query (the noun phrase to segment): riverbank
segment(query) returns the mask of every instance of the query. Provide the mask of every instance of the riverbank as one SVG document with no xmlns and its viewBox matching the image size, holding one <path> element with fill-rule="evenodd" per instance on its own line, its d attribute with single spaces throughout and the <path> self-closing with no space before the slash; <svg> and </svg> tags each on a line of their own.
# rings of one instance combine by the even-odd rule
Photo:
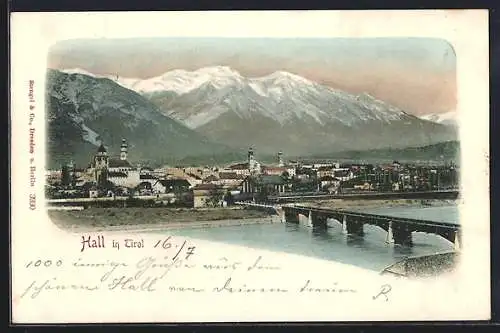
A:
<svg viewBox="0 0 500 333">
<path fill-rule="evenodd" d="M 72 211 L 60 210 L 48 211 L 49 218 L 61 229 L 76 231 L 131 230 L 154 230 L 159 229 L 163 230 L 185 228 L 202 228 L 250 224 L 275 223 L 279 222 L 279 217 L 259 210 L 236 208 L 185 209 L 165 208 L 90 208 L 82 210 Z"/>
</svg>

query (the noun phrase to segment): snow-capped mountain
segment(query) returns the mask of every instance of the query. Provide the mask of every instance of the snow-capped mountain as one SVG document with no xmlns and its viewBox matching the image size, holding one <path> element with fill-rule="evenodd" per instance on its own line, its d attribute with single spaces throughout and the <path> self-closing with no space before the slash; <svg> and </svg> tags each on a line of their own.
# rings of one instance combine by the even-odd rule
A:
<svg viewBox="0 0 500 333">
<path fill-rule="evenodd" d="M 278 71 L 266 76 L 254 78 L 243 77 L 240 73 L 226 66 L 203 67 L 195 71 L 177 70 L 170 71 L 160 76 L 144 80 L 131 78 L 116 77 L 115 80 L 118 84 L 147 96 L 155 100 L 159 99 L 158 93 L 164 93 L 169 96 L 172 104 L 181 104 L 176 100 L 189 99 L 203 97 L 208 93 L 210 98 L 197 105 L 197 112 L 178 111 L 175 106 L 168 109 L 162 107 L 165 111 L 193 128 L 199 127 L 212 120 L 216 116 L 228 111 L 230 107 L 242 117 L 248 116 L 253 112 L 262 113 L 282 124 L 295 116 L 299 118 L 306 117 L 311 117 L 321 124 L 330 119 L 334 119 L 349 126 L 357 121 L 379 120 L 388 122 L 401 119 L 410 115 L 367 94 L 354 95 L 319 84 L 297 75 L 288 72 Z M 226 104 L 226 108 L 217 108 L 216 103 Z M 238 111 L 233 106 L 240 106 Z"/>
<path fill-rule="evenodd" d="M 421 116 L 420 118 L 426 120 L 445 125 L 457 126 L 457 112 L 455 111 L 448 111 L 450 112 L 429 114 Z"/>
<path fill-rule="evenodd" d="M 456 139 L 455 131 L 445 126 L 420 119 L 367 94 L 352 94 L 326 86 L 289 72 L 277 71 L 263 77 L 245 77 L 233 69 L 225 66 L 213 66 L 191 71 L 178 69 L 150 79 L 107 77 L 120 85 L 141 94 L 155 104 L 165 115 L 173 118 L 213 140 L 239 148 L 251 145 L 265 152 L 281 150 L 299 154 L 347 149 L 367 149 L 393 146 L 400 147 L 424 145 Z"/>
<path fill-rule="evenodd" d="M 211 67 L 207 68 L 203 68 L 199 70 L 190 72 L 181 69 L 170 71 L 160 76 L 144 80 L 138 80 L 122 78 L 118 78 L 118 83 L 128 88 L 143 94 L 148 94 L 167 91 L 174 92 L 180 95 L 187 93 L 201 86 L 205 83 L 209 81 L 216 87 L 221 88 L 231 84 L 237 84 L 242 78 L 237 72 L 233 71 L 226 67 Z"/>
<path fill-rule="evenodd" d="M 64 163 L 73 160 L 80 166 L 85 166 L 96 151 L 98 145 L 102 143 L 109 149 L 111 154 L 118 154 L 122 137 L 129 141 L 131 160 L 167 161 L 192 154 L 221 151 L 227 148 L 211 142 L 205 137 L 163 114 L 155 105 L 136 92 L 126 89 L 110 80 L 87 75 L 75 70 L 72 74 L 64 73 L 54 70 L 49 70 L 47 75 L 46 96 L 47 105 L 49 165 L 53 167 L 60 167 L 60 163 Z"/>
<path fill-rule="evenodd" d="M 221 66 L 200 69 L 192 72 L 180 71 L 168 72 L 161 77 L 163 86 L 171 88 L 143 93 L 167 115 L 181 122 L 214 140 L 237 146 L 243 146 L 252 143 L 258 149 L 268 152 L 282 149 L 299 154 L 307 152 L 341 149 L 366 149 L 395 146 L 425 145 L 443 141 L 457 139 L 454 131 L 442 125 L 424 121 L 395 107 L 366 94 L 357 95 L 334 89 L 292 73 L 278 71 L 262 77 L 245 77 L 233 69 Z M 183 87 L 179 82 L 189 82 Z"/>
<path fill-rule="evenodd" d="M 168 91 L 180 94 L 186 93 L 197 88 L 208 81 L 212 81 L 214 85 L 222 87 L 226 84 L 233 83 L 242 77 L 236 72 L 227 67 L 221 66 L 210 67 L 202 68 L 196 71 L 188 71 L 180 69 L 173 70 L 156 77 L 145 79 L 123 77 L 114 75 L 93 74 L 83 69 L 76 68 L 60 70 L 69 74 L 81 74 L 99 78 L 107 78 L 112 80 L 124 87 L 142 94 L 151 94 L 157 92 L 163 92 Z"/>
</svg>

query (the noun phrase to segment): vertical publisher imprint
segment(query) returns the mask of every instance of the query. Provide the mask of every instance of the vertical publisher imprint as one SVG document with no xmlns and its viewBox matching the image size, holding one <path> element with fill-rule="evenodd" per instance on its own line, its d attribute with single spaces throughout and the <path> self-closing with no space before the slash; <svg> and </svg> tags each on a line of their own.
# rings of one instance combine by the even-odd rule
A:
<svg viewBox="0 0 500 333">
<path fill-rule="evenodd" d="M 35 152 L 35 128 L 34 124 L 35 114 L 35 108 L 34 87 L 35 83 L 34 80 L 29 80 L 28 102 L 29 108 L 29 166 L 29 181 L 30 185 L 29 202 L 29 207 L 32 211 L 36 209 L 36 195 L 34 191 L 36 183 L 36 178 L 35 171 L 36 173 Z"/>
</svg>

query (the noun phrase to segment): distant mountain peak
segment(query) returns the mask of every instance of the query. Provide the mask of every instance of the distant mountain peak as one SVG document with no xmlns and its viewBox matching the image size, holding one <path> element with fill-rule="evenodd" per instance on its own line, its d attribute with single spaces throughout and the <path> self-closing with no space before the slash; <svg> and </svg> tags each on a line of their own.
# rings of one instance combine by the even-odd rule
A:
<svg viewBox="0 0 500 333">
<path fill-rule="evenodd" d="M 210 66 L 208 67 L 204 67 L 200 68 L 193 72 L 195 72 L 205 74 L 207 74 L 217 76 L 232 76 L 241 77 L 241 74 L 237 71 L 228 66 Z"/>
<path fill-rule="evenodd" d="M 254 78 L 254 80 L 259 81 L 269 81 L 275 84 L 281 84 L 285 83 L 298 84 L 313 85 L 315 83 L 303 77 L 296 74 L 285 71 L 276 71 L 268 75 L 258 78 Z"/>
<path fill-rule="evenodd" d="M 425 120 L 444 125 L 449 125 L 456 126 L 457 124 L 457 116 L 458 116 L 456 111 L 449 111 L 447 112 L 437 113 L 433 113 L 420 116 L 420 118 Z"/>
</svg>

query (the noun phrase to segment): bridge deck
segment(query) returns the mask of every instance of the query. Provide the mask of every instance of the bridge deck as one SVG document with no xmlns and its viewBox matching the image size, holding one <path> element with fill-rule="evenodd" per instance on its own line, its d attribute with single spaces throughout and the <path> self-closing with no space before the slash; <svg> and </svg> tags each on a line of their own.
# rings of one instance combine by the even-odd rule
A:
<svg viewBox="0 0 500 333">
<path fill-rule="evenodd" d="M 458 210 L 456 206 L 435 206 L 413 207 L 410 206 L 406 207 L 377 208 L 369 209 L 365 209 L 360 212 L 379 215 L 383 215 L 402 218 L 410 218 L 414 219 L 438 222 L 453 224 L 460 224 L 459 221 Z M 358 211 L 358 209 L 353 209 L 354 211 Z"/>
<path fill-rule="evenodd" d="M 395 214 L 380 214 L 368 213 L 339 209 L 323 208 L 293 205 L 294 204 L 287 206 L 289 207 L 304 212 L 313 211 L 319 213 L 323 213 L 327 215 L 345 215 L 355 217 L 361 217 L 367 219 L 399 223 L 404 223 L 417 225 L 431 227 L 442 227 L 456 230 L 460 228 L 460 224 L 451 222 L 436 221 L 425 219 L 412 218 L 404 216 L 399 216 Z M 236 202 L 236 204 L 257 207 L 279 208 L 277 206 L 265 204 L 260 204 L 248 202 Z"/>
<path fill-rule="evenodd" d="M 459 229 L 461 224 L 454 223 L 435 221 L 405 217 L 397 216 L 375 214 L 369 213 L 365 213 L 357 211 L 351 211 L 339 209 L 330 209 L 311 207 L 294 205 L 293 208 L 298 210 L 307 211 L 311 211 L 328 214 L 335 214 L 351 216 L 356 217 L 360 217 L 368 219 L 388 221 L 411 224 L 433 227 L 433 226 L 454 229 Z"/>
</svg>

